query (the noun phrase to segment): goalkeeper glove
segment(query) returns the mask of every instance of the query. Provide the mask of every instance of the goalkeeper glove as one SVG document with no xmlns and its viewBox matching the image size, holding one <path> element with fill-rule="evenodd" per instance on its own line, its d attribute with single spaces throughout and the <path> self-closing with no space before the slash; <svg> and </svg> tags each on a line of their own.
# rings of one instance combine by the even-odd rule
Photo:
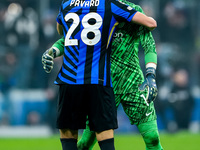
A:
<svg viewBox="0 0 200 150">
<path fill-rule="evenodd" d="M 54 60 L 54 59 L 56 56 L 56 50 L 52 48 L 51 48 L 47 50 L 43 53 L 42 58 L 43 69 L 44 69 L 46 73 L 50 73 L 53 68 Z"/>
<path fill-rule="evenodd" d="M 155 79 L 156 75 L 156 69 L 152 67 L 148 67 L 146 70 L 146 78 L 145 80 L 139 88 L 140 91 L 144 91 L 146 87 L 148 91 L 148 92 L 147 99 L 146 97 L 148 103 L 150 103 L 156 99 L 158 91 L 157 88 Z"/>
</svg>

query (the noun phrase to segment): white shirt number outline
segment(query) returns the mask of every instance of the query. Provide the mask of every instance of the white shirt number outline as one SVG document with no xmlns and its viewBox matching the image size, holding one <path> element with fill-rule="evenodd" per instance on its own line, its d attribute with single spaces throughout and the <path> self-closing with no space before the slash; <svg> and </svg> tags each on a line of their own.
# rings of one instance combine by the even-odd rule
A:
<svg viewBox="0 0 200 150">
<path fill-rule="evenodd" d="M 100 41 L 101 37 L 101 33 L 99 29 L 102 25 L 103 21 L 101 16 L 97 13 L 92 12 L 87 14 L 86 14 L 81 21 L 84 28 L 81 33 L 81 40 L 87 45 L 92 46 L 96 44 Z M 78 40 L 76 39 L 70 39 L 70 38 L 74 31 L 76 29 L 80 22 L 80 20 L 79 16 L 75 13 L 68 13 L 64 18 L 66 22 L 71 19 L 73 20 L 73 22 L 66 35 L 65 40 L 65 46 L 73 46 L 78 45 Z M 87 36 L 87 35 L 90 31 L 91 32 L 94 34 L 94 38 L 93 39 L 89 39 Z M 88 21 L 91 19 L 95 19 L 96 22 L 94 24 L 90 25 Z"/>
</svg>

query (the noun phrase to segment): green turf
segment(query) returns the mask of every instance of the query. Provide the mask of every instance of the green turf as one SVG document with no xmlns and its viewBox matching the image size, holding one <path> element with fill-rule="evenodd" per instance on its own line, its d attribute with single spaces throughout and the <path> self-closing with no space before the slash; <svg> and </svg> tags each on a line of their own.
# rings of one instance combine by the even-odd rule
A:
<svg viewBox="0 0 200 150">
<path fill-rule="evenodd" d="M 52 136 L 54 137 L 46 138 L 33 138 L 21 139 L 23 138 L 15 139 L 6 138 L 4 139 L 0 138 L 0 150 L 61 150 L 61 145 L 59 140 L 59 136 Z M 200 134 L 192 134 L 185 132 L 180 132 L 182 133 L 174 134 L 161 134 L 161 142 L 164 149 L 165 150 L 199 150 L 200 148 Z M 145 146 L 142 137 L 139 135 L 124 135 L 116 134 L 115 139 L 115 144 L 116 150 L 145 150 Z M 98 144 L 96 144 L 94 148 L 94 150 L 99 150 Z"/>
</svg>

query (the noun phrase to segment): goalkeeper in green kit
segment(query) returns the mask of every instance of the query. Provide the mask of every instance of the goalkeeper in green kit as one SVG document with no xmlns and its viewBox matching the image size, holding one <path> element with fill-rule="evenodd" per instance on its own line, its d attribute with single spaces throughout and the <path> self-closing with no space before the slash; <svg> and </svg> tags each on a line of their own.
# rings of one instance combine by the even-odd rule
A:
<svg viewBox="0 0 200 150">
<path fill-rule="evenodd" d="M 120 23 L 117 27 L 112 44 L 111 65 L 111 73 L 114 92 L 115 95 L 116 107 L 121 103 L 125 112 L 129 119 L 131 124 L 135 124 L 138 128 L 143 138 L 146 145 L 146 150 L 163 150 L 160 142 L 156 118 L 156 114 L 153 101 L 154 101 L 157 95 L 157 89 L 155 80 L 156 76 L 157 56 L 155 45 L 155 42 L 150 31 L 144 27 L 135 24 L 131 24 Z M 42 59 L 43 64 L 46 72 L 50 72 L 53 67 L 53 58 L 60 56 L 64 53 L 64 38 L 61 38 L 49 49 L 43 54 Z M 95 132 L 89 130 L 88 122 L 87 126 L 83 133 L 82 137 L 78 143 L 78 150 L 91 150 L 96 142 Z M 140 41 L 145 52 L 145 56 L 146 72 L 145 74 L 146 78 L 144 79 L 143 73 L 140 67 L 138 55 Z M 138 11 L 144 13 L 140 6 L 134 4 L 124 0 L 120 0 Z M 134 26 L 134 30 L 132 27 L 129 26 Z"/>
</svg>

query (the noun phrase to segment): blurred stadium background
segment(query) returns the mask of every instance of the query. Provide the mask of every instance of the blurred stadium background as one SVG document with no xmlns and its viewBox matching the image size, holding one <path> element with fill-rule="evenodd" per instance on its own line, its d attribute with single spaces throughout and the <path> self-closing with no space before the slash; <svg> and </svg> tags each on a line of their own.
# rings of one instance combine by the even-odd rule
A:
<svg viewBox="0 0 200 150">
<path fill-rule="evenodd" d="M 57 95 L 57 87 L 53 83 L 61 64 L 61 59 L 56 59 L 53 72 L 47 75 L 42 68 L 41 59 L 42 53 L 61 37 L 56 33 L 56 18 L 58 13 L 61 0 L 0 0 L 0 144 L 1 150 L 12 150 L 12 147 L 6 148 L 10 145 L 15 145 L 15 149 L 20 150 L 26 149 L 25 145 L 21 144 L 21 147 L 17 149 L 16 145 L 20 145 L 20 141 L 14 140 L 9 141 L 7 138 L 35 138 L 34 146 L 43 145 L 43 149 L 48 149 L 42 141 L 44 140 L 38 139 L 41 143 L 37 142 L 37 137 L 41 137 L 50 138 L 49 143 L 54 139 L 58 140 L 58 132 L 55 128 L 55 118 Z M 166 149 L 174 150 L 172 147 L 167 147 L 167 145 L 175 144 L 172 139 L 176 140 L 180 143 L 187 145 L 191 142 L 199 144 L 200 138 L 200 36 L 200 0 L 129 0 L 141 5 L 146 14 L 154 17 L 158 23 L 158 28 L 152 32 L 156 41 L 158 56 L 157 82 L 159 90 L 159 94 L 155 103 L 158 119 L 158 125 L 161 136 L 161 141 Z M 137 136 L 138 132 L 135 126 L 131 126 L 121 107 L 118 109 L 119 128 L 116 132 L 118 142 L 123 141 L 130 146 L 126 149 L 132 149 L 131 144 L 137 149 L 144 149 L 144 145 L 140 148 L 136 147 L 138 143 L 144 144 L 141 137 Z M 141 65 L 144 70 L 143 49 L 140 52 L 140 58 Z M 51 148 L 61 146 L 57 140 Z M 130 136 L 130 132 L 136 135 L 134 137 Z M 188 147 L 190 150 L 199 148 Z M 21 141 L 30 145 L 28 141 Z M 174 149 L 185 149 L 181 148 L 177 147 Z M 40 148 L 35 148 L 35 150 L 40 150 Z M 11 144 L 11 141 L 17 142 Z"/>
</svg>

